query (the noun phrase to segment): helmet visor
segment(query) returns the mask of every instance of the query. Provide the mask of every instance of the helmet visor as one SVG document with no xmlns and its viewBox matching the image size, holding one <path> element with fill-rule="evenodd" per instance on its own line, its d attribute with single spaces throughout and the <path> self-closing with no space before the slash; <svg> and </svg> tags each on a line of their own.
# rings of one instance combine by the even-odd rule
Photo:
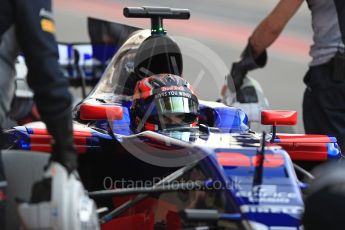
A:
<svg viewBox="0 0 345 230">
<path fill-rule="evenodd" d="M 170 114 L 197 114 L 198 112 L 198 105 L 197 101 L 184 97 L 167 97 L 163 98 L 155 99 L 155 103 L 157 107 L 157 111 L 158 113 L 163 115 Z"/>
</svg>

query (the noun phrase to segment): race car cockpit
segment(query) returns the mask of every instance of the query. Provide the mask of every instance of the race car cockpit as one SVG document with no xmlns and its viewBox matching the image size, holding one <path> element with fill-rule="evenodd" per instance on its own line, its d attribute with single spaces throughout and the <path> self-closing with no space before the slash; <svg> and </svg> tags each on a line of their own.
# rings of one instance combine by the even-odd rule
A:
<svg viewBox="0 0 345 230">
<path fill-rule="evenodd" d="M 95 104 L 98 108 L 104 105 L 108 110 L 111 105 L 122 107 L 121 111 L 117 117 L 122 118 L 116 120 L 116 132 L 130 134 L 132 133 L 128 126 L 132 121 L 130 114 L 136 84 L 143 79 L 159 74 L 169 74 L 182 77 L 183 65 L 182 54 L 178 44 L 171 37 L 167 35 L 163 27 L 162 21 L 164 18 L 175 19 L 188 19 L 190 15 L 189 11 L 179 10 L 168 8 L 134 7 L 123 10 L 126 17 L 151 18 L 151 30 L 139 29 L 133 32 L 114 55 L 100 80 L 92 92 L 79 104 Z M 247 117 L 244 112 L 238 109 L 228 107 L 220 103 L 209 103 L 201 101 L 195 111 L 199 110 L 198 119 L 199 123 L 210 127 L 216 127 L 221 129 L 244 132 L 248 129 L 247 122 Z M 75 117 L 82 122 L 88 122 L 92 117 L 84 112 L 85 116 L 79 116 L 83 112 L 78 105 L 75 109 Z M 195 123 L 194 120 L 190 124 Z"/>
</svg>

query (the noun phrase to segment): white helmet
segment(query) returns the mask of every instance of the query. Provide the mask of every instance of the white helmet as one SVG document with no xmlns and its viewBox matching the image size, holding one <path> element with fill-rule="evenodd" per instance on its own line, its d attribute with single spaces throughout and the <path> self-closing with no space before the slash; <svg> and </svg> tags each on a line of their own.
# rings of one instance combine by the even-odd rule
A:
<svg viewBox="0 0 345 230">
<path fill-rule="evenodd" d="M 252 130 L 256 132 L 269 131 L 269 127 L 261 125 L 261 111 L 265 109 L 269 108 L 269 103 L 263 92 L 262 88 L 258 81 L 250 77 L 246 76 L 243 80 L 243 83 L 240 89 L 236 93 L 235 90 L 231 93 L 229 87 L 225 86 L 222 91 L 222 101 L 225 105 L 236 107 L 241 109 L 247 114 L 249 122 L 249 126 Z"/>
</svg>

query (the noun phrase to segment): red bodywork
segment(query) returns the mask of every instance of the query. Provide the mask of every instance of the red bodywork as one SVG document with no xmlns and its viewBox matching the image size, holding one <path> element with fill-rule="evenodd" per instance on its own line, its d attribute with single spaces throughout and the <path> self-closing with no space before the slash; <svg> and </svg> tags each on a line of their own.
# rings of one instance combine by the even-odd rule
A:
<svg viewBox="0 0 345 230">
<path fill-rule="evenodd" d="M 85 120 L 105 120 L 103 119 L 112 120 L 121 120 L 123 117 L 123 110 L 122 106 L 107 104 L 93 104 L 85 103 L 80 106 L 80 119 Z"/>
<path fill-rule="evenodd" d="M 280 110 L 263 110 L 261 113 L 261 124 L 266 125 L 296 125 L 297 121 L 297 113 L 296 111 Z"/>
<path fill-rule="evenodd" d="M 282 134 L 278 134 L 275 142 L 274 143 L 284 148 L 289 154 L 292 160 L 313 161 L 323 161 L 327 160 L 328 153 L 327 144 L 330 143 L 330 138 L 325 135 L 314 135 Z"/>
<path fill-rule="evenodd" d="M 52 136 L 48 133 L 46 129 L 38 128 L 32 128 L 32 134 L 30 134 L 30 138 L 31 150 L 34 151 L 40 151 L 50 153 L 52 149 L 51 148 Z M 86 142 L 87 138 L 92 136 L 91 132 L 89 131 L 84 130 L 80 131 L 75 131 L 73 132 L 74 138 L 74 143 L 77 150 L 77 152 L 81 154 L 86 153 Z"/>
<path fill-rule="evenodd" d="M 329 137 L 325 135 L 311 135 L 289 134 L 278 134 L 274 139 L 273 143 L 280 146 L 286 150 L 289 154 L 292 160 L 311 161 L 324 161 L 328 159 L 328 150 L 327 145 L 332 142 Z M 282 125 L 295 125 L 297 122 L 297 111 L 281 110 L 263 110 L 261 113 L 261 124 L 266 125 L 272 125 L 275 129 L 275 126 Z"/>
<path fill-rule="evenodd" d="M 250 157 L 240 153 L 233 153 L 225 152 L 227 153 L 220 152 L 218 153 L 217 154 L 217 159 L 220 165 L 224 166 L 237 167 L 249 167 L 253 166 L 255 167 L 259 165 L 258 160 L 259 162 L 259 157 L 256 156 Z M 284 159 L 281 155 L 265 154 L 264 167 L 278 167 L 284 164 Z"/>
<path fill-rule="evenodd" d="M 156 199 L 151 197 L 146 198 L 120 216 L 104 224 L 102 224 L 101 229 L 104 230 L 122 229 L 135 230 L 151 230 L 155 229 L 155 224 L 161 222 L 165 222 L 165 229 L 168 230 L 181 229 L 181 222 L 176 205 L 173 204 L 166 201 Z M 133 198 L 133 196 L 125 196 L 113 198 L 114 207 L 118 207 L 129 200 Z"/>
</svg>

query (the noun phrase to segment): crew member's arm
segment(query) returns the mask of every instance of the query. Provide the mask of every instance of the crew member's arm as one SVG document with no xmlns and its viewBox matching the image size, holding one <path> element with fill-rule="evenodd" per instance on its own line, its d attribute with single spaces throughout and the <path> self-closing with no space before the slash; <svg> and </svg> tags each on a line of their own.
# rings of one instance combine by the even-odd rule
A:
<svg viewBox="0 0 345 230">
<path fill-rule="evenodd" d="M 58 47 L 55 38 L 55 26 L 51 0 L 14 0 L 15 4 L 15 19 L 16 31 L 19 44 L 24 54 L 26 63 L 28 67 L 28 73 L 27 80 L 29 85 L 34 92 L 34 99 L 37 104 L 39 112 L 42 116 L 42 119 L 56 117 L 68 112 L 72 101 L 71 96 L 68 90 L 68 81 L 62 75 L 58 61 Z"/>
<path fill-rule="evenodd" d="M 254 52 L 254 57 L 256 57 L 263 52 L 275 41 L 282 31 L 288 22 L 297 11 L 303 2 L 305 0 L 280 0 L 280 1 L 275 8 L 258 26 L 254 31 L 252 35 L 249 40 Z"/>
<path fill-rule="evenodd" d="M 65 166 L 69 173 L 77 168 L 77 155 L 74 148 L 72 119 L 71 110 L 72 97 L 68 90 L 68 80 L 62 75 L 58 61 L 58 47 L 55 38 L 55 26 L 51 0 L 13 0 L 15 3 L 15 23 L 17 36 L 20 47 L 23 51 L 28 69 L 28 73 L 27 77 L 28 83 L 34 92 L 34 100 L 36 104 L 42 120 L 46 125 L 48 132 L 53 136 L 52 155 L 52 161 L 56 161 Z"/>
<path fill-rule="evenodd" d="M 267 55 L 266 50 L 276 39 L 284 28 L 287 23 L 302 4 L 304 0 L 280 0 L 279 2 L 272 12 L 258 25 L 249 39 L 248 43 L 241 55 L 240 61 L 232 63 L 230 74 L 226 76 L 227 86 L 231 92 L 234 87 L 237 92 L 242 86 L 243 81 L 248 71 L 264 67 L 267 61 Z"/>
</svg>

